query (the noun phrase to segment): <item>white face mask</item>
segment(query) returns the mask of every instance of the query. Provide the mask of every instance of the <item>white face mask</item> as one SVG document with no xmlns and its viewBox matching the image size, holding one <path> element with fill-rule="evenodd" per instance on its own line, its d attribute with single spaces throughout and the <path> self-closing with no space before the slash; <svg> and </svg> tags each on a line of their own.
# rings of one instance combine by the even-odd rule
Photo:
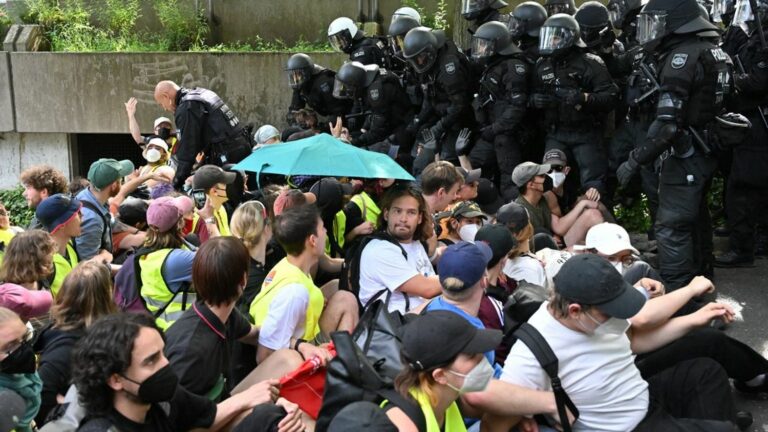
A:
<svg viewBox="0 0 768 432">
<path fill-rule="evenodd" d="M 562 172 L 555 171 L 553 172 L 548 174 L 548 176 L 552 179 L 554 188 L 557 188 L 563 184 L 566 178 L 566 174 Z"/>
<path fill-rule="evenodd" d="M 494 372 L 493 368 L 484 356 L 479 363 L 466 375 L 447 369 L 447 372 L 460 377 L 464 377 L 464 382 L 461 388 L 457 388 L 448 383 L 447 386 L 456 391 L 461 395 L 473 392 L 480 392 L 485 390 L 493 376 Z"/>
<path fill-rule="evenodd" d="M 463 226 L 459 230 L 459 237 L 464 241 L 474 243 L 476 234 L 479 230 L 479 225 L 475 224 L 468 224 Z"/>
<path fill-rule="evenodd" d="M 594 333 L 596 335 L 606 335 L 617 336 L 626 333 L 630 325 L 629 321 L 611 317 L 608 321 L 607 321 L 599 326 Z"/>
<path fill-rule="evenodd" d="M 159 150 L 155 149 L 156 148 L 152 148 L 148 150 L 147 150 L 145 154 L 145 159 L 150 163 L 154 163 L 158 161 L 159 161 L 162 156 Z"/>
</svg>

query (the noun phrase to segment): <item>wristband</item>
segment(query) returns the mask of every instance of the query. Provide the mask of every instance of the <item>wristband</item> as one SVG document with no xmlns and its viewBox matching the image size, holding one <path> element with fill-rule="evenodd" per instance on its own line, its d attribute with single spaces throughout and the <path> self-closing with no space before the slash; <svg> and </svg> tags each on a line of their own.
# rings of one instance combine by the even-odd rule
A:
<svg viewBox="0 0 768 432">
<path fill-rule="evenodd" d="M 307 341 L 303 339 L 299 338 L 300 339 L 297 339 L 295 343 L 293 348 L 295 351 L 299 351 L 299 347 L 301 343 L 306 343 Z"/>
</svg>

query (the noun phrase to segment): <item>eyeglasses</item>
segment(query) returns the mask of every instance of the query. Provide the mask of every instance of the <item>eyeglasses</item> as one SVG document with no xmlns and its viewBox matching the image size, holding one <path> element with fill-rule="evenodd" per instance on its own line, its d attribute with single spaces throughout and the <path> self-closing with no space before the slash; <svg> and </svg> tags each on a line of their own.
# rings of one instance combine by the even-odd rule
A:
<svg viewBox="0 0 768 432">
<path fill-rule="evenodd" d="M 550 172 L 556 171 L 557 172 L 561 172 L 563 171 L 565 167 L 561 165 L 551 165 L 550 168 L 551 168 Z"/>
<path fill-rule="evenodd" d="M 15 341 L 10 344 L 7 348 L 0 352 L 5 358 L 9 356 L 14 352 L 26 344 L 32 343 L 31 342 L 33 334 L 31 330 L 27 330 L 21 339 Z"/>
</svg>

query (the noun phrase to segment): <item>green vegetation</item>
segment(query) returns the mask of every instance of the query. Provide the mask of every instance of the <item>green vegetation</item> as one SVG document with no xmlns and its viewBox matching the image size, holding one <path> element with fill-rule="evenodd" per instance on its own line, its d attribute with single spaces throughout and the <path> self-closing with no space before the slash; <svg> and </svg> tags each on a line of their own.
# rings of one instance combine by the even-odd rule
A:
<svg viewBox="0 0 768 432">
<path fill-rule="evenodd" d="M 10 213 L 10 217 L 11 225 L 25 227 L 28 225 L 34 214 L 33 210 L 28 207 L 25 199 L 22 195 L 24 189 L 20 185 L 13 189 L 0 190 L 0 203 L 2 203 Z"/>
<path fill-rule="evenodd" d="M 449 25 L 448 22 L 448 11 L 447 0 L 438 0 L 437 4 L 437 8 L 434 14 L 428 14 L 424 8 L 418 4 L 418 0 L 401 0 L 402 6 L 410 7 L 418 11 L 421 16 L 422 25 L 436 29 L 448 30 Z"/>
<path fill-rule="evenodd" d="M 625 228 L 629 232 L 647 232 L 651 224 L 650 216 L 647 205 L 647 199 L 645 195 L 641 193 L 641 199 L 633 200 L 630 205 L 618 204 L 614 207 L 614 213 L 617 223 Z"/>
</svg>

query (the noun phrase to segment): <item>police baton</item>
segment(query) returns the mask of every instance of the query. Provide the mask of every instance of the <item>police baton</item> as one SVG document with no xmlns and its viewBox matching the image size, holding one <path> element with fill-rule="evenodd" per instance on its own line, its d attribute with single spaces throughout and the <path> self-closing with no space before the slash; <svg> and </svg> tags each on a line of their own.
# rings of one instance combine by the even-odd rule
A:
<svg viewBox="0 0 768 432">
<path fill-rule="evenodd" d="M 761 43 L 761 47 L 766 50 L 767 45 L 761 20 L 758 11 L 757 4 L 756 0 L 749 0 L 750 8 L 752 12 L 757 25 L 757 28 Z"/>
</svg>

